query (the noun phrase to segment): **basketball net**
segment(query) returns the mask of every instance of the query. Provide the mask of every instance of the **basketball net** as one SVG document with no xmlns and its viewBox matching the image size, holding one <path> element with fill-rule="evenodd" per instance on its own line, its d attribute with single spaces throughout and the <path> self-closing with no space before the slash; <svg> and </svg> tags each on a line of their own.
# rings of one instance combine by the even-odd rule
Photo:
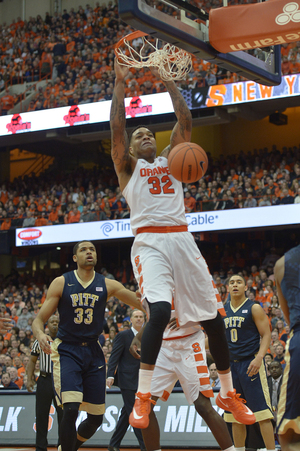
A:
<svg viewBox="0 0 300 451">
<path fill-rule="evenodd" d="M 190 54 L 175 46 L 167 43 L 161 48 L 159 48 L 159 41 L 157 38 L 154 46 L 145 36 L 148 34 L 140 31 L 136 31 L 126 36 L 119 41 L 115 48 L 115 54 L 120 65 L 128 66 L 138 69 L 146 67 L 157 67 L 161 79 L 165 81 L 186 79 L 185 78 L 192 68 L 192 59 Z M 131 42 L 139 38 L 141 41 L 141 46 L 139 50 L 135 49 Z M 153 50 L 150 54 L 149 50 Z"/>
</svg>

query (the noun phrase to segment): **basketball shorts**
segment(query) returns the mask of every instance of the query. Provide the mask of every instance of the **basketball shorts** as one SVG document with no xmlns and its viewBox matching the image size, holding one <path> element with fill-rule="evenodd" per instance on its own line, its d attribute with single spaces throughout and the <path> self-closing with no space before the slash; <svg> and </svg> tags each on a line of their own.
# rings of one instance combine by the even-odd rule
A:
<svg viewBox="0 0 300 451">
<path fill-rule="evenodd" d="M 210 384 L 209 375 L 206 362 L 205 343 L 205 335 L 200 329 L 198 332 L 188 337 L 171 340 L 164 340 L 157 359 L 151 383 L 151 395 L 159 397 L 164 401 L 167 400 L 175 384 L 179 380 L 187 400 L 189 404 L 193 404 L 199 396 L 200 391 L 205 397 L 214 397 Z"/>
<path fill-rule="evenodd" d="M 300 356 L 300 326 L 297 326 L 297 328 L 292 330 L 290 334 L 290 338 L 287 343 L 286 347 L 285 356 L 286 366 L 284 370 L 279 402 L 278 406 L 277 423 L 277 430 L 278 434 L 285 434 L 288 429 L 292 429 L 296 434 L 300 434 Z"/>
<path fill-rule="evenodd" d="M 163 301 L 171 303 L 174 295 L 174 305 L 179 325 L 183 326 L 189 323 L 194 323 L 215 318 L 217 314 L 217 293 L 213 285 L 213 281 L 206 263 L 197 246 L 192 235 L 188 232 L 178 232 L 174 233 L 142 233 L 136 236 L 132 248 L 131 254 L 132 264 L 142 297 L 147 299 L 149 303 Z"/>
<path fill-rule="evenodd" d="M 253 356 L 245 360 L 237 361 L 230 361 L 233 385 L 236 390 L 246 402 L 247 406 L 252 410 L 255 415 L 257 422 L 268 419 L 273 419 L 273 415 L 272 410 L 265 366 L 263 361 L 260 368 L 259 373 L 250 378 L 247 374 L 247 370 L 250 363 L 254 358 Z M 225 412 L 224 417 L 225 421 L 230 423 L 237 422 L 231 413 Z"/>
<path fill-rule="evenodd" d="M 64 342 L 56 338 L 51 346 L 52 350 L 51 357 L 53 368 L 53 378 L 56 400 L 59 406 L 69 402 L 80 402 L 80 409 L 94 415 L 99 415 L 104 414 L 105 408 L 106 367 L 106 363 L 100 343 L 96 341 L 87 345 L 73 344 Z"/>
</svg>

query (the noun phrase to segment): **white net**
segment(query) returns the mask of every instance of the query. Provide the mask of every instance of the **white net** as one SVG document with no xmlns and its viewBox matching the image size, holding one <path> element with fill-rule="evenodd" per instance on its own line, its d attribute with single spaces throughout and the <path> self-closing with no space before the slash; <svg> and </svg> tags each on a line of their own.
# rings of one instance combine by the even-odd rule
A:
<svg viewBox="0 0 300 451">
<path fill-rule="evenodd" d="M 125 45 L 125 49 L 118 46 L 115 51 L 119 64 L 128 66 L 140 69 L 146 67 L 156 67 L 162 80 L 166 81 L 173 80 L 175 81 L 185 79 L 192 68 L 192 59 L 190 54 L 179 48 L 173 45 L 166 43 L 162 48 L 158 48 L 159 42 L 160 41 L 156 40 L 156 45 L 153 44 L 143 36 L 138 39 L 142 39 L 142 45 L 138 50 L 134 48 L 126 38 L 121 42 Z M 150 54 L 149 49 L 154 49 Z"/>
</svg>

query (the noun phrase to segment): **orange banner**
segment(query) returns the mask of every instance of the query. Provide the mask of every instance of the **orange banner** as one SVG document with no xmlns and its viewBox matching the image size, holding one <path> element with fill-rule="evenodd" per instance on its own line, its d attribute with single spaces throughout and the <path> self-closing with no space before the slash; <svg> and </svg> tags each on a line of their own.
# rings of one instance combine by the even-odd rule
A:
<svg viewBox="0 0 300 451">
<path fill-rule="evenodd" d="M 224 7 L 211 10 L 209 14 L 209 42 L 219 52 L 225 53 L 257 48 L 261 48 L 300 40 L 300 0 L 291 2 L 280 0 L 270 0 L 262 3 L 248 4 Z"/>
</svg>

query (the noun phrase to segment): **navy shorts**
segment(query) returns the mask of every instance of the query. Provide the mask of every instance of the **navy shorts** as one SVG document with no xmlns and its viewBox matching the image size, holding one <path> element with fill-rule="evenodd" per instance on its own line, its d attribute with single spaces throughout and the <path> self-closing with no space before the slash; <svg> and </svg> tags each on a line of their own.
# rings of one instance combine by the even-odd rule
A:
<svg viewBox="0 0 300 451">
<path fill-rule="evenodd" d="M 64 342 L 57 338 L 52 344 L 52 351 L 51 358 L 53 366 L 53 380 L 57 403 L 59 406 L 69 402 L 80 402 L 80 409 L 92 414 L 97 415 L 104 414 L 105 408 L 106 376 L 106 363 L 100 343 L 96 341 L 88 344 L 84 344 Z"/>
<path fill-rule="evenodd" d="M 298 326 L 296 331 L 292 330 L 290 334 L 290 338 L 287 343 L 286 347 L 285 356 L 286 366 L 284 370 L 283 379 L 280 393 L 280 397 L 278 406 L 277 423 L 277 430 L 278 434 L 285 434 L 288 429 L 292 429 L 296 434 L 300 434 L 300 356 L 300 327 Z"/>
<path fill-rule="evenodd" d="M 255 358 L 252 355 L 251 357 L 240 361 L 230 361 L 232 375 L 233 385 L 237 393 L 241 395 L 241 398 L 246 399 L 246 405 L 252 410 L 255 415 L 257 422 L 268 419 L 273 419 L 273 415 L 271 406 L 269 390 L 267 382 L 267 377 L 265 367 L 263 361 L 260 368 L 259 373 L 250 378 L 247 373 L 250 362 Z M 233 422 L 237 422 L 231 413 L 225 412 L 224 417 L 225 421 L 233 423 Z"/>
</svg>

